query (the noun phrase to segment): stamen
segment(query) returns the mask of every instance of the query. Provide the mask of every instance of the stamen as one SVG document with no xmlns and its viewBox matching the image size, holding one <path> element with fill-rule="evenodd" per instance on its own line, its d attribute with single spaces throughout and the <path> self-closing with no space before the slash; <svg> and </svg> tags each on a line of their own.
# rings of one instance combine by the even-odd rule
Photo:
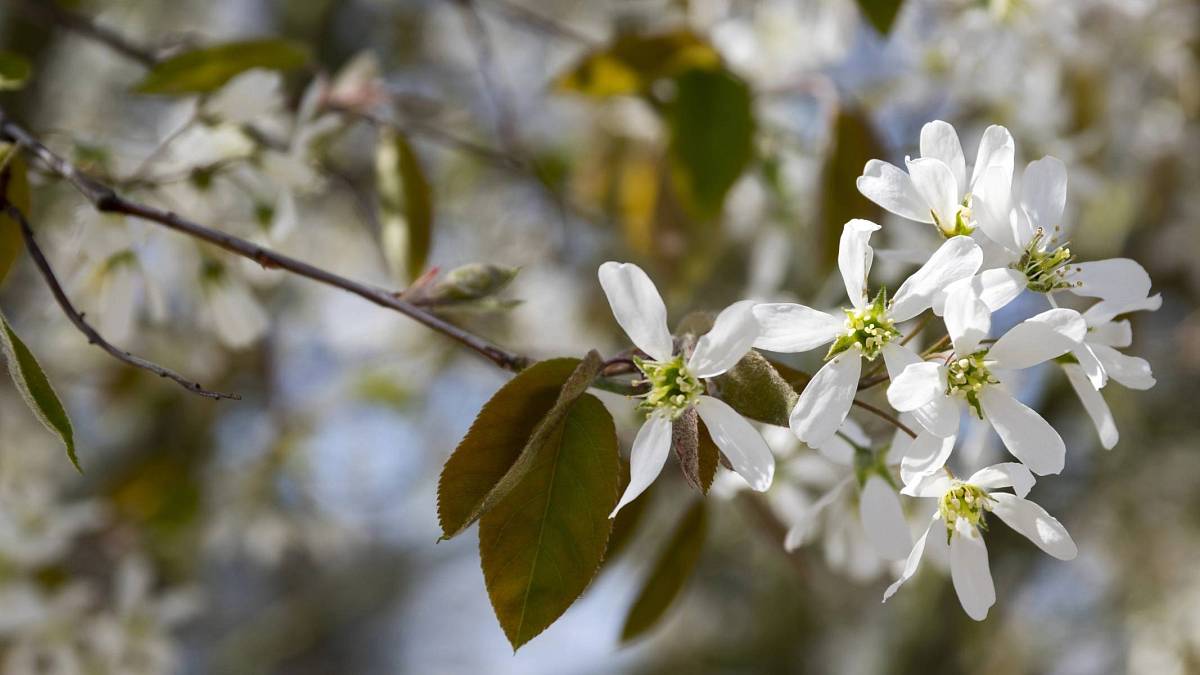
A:
<svg viewBox="0 0 1200 675">
<path fill-rule="evenodd" d="M 650 385 L 650 390 L 645 394 L 638 408 L 646 412 L 663 411 L 673 419 L 677 418 L 694 405 L 704 390 L 702 383 L 688 371 L 684 363 L 683 356 L 679 355 L 667 361 L 659 362 L 634 358 L 634 363 L 645 376 L 644 382 Z"/>
<path fill-rule="evenodd" d="M 978 396 L 984 386 L 998 383 L 998 380 L 993 377 L 984 362 L 984 356 L 988 353 L 984 350 L 963 358 L 949 362 L 947 369 L 947 395 L 962 395 L 977 417 L 983 420 L 983 413 Z"/>
<path fill-rule="evenodd" d="M 966 520 L 970 525 L 982 530 L 986 530 L 986 512 L 991 510 L 994 500 L 982 489 L 974 485 L 963 483 L 956 483 L 951 489 L 944 493 L 939 502 L 939 512 L 946 526 L 948 539 L 955 530 L 956 521 L 961 518 Z"/>
</svg>

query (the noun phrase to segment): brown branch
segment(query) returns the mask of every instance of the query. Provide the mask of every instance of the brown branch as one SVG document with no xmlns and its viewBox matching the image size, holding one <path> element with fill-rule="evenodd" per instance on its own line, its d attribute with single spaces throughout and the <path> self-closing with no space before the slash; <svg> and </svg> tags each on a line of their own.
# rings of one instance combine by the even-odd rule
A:
<svg viewBox="0 0 1200 675">
<path fill-rule="evenodd" d="M 168 211 L 126 199 L 113 189 L 77 169 L 74 165 L 52 151 L 24 129 L 12 121 L 0 109 L 0 136 L 12 139 L 34 155 L 47 169 L 72 183 L 81 194 L 100 212 L 123 214 L 146 220 L 203 241 L 256 262 L 265 268 L 280 269 L 359 296 L 377 305 L 394 310 L 454 340 L 485 357 L 500 367 L 514 372 L 523 369 L 529 362 L 528 358 L 504 349 L 398 297 L 393 293 L 358 282 L 227 233 L 210 228 Z"/>
<path fill-rule="evenodd" d="M 117 32 L 98 24 L 88 17 L 58 6 L 54 0 L 12 0 L 18 9 L 28 17 L 43 24 L 57 26 L 103 44 L 124 56 L 138 62 L 147 67 L 155 66 L 159 60 L 156 50 L 134 42 Z"/>
<path fill-rule="evenodd" d="M 914 431 L 893 415 L 878 407 L 855 398 L 852 403 L 888 422 L 914 439 L 918 436 Z"/>
<path fill-rule="evenodd" d="M 241 395 L 223 393 L 209 390 L 171 370 L 118 348 L 106 340 L 85 320 L 84 315 L 75 308 L 65 293 L 46 257 L 37 243 L 32 229 L 25 215 L 14 205 L 0 197 L 0 208 L 19 224 L 26 247 L 55 299 L 68 318 L 87 338 L 89 344 L 96 345 L 115 358 L 129 365 L 146 370 L 163 378 L 171 379 L 190 392 L 214 400 L 228 399 L 241 400 Z"/>
</svg>

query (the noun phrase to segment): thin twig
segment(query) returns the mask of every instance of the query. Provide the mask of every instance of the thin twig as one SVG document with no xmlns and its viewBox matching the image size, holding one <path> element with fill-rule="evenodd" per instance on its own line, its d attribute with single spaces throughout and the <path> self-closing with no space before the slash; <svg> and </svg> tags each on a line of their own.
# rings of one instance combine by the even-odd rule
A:
<svg viewBox="0 0 1200 675">
<path fill-rule="evenodd" d="M 55 153 L 21 127 L 13 122 L 0 109 L 0 135 L 20 143 L 51 171 L 67 180 L 101 212 L 123 214 L 156 223 L 254 261 L 266 268 L 281 269 L 357 295 L 373 303 L 399 312 L 475 351 L 502 368 L 515 372 L 524 368 L 529 362 L 528 358 L 511 352 L 454 325 L 435 315 L 399 298 L 393 293 L 358 282 L 227 233 L 212 229 L 171 212 L 126 199 L 110 187 L 80 171 L 71 163 Z"/>
<path fill-rule="evenodd" d="M 526 27 L 540 33 L 559 37 L 591 47 L 598 46 L 598 42 L 582 32 L 566 24 L 531 9 L 507 0 L 490 0 L 487 4 L 514 20 L 515 25 Z"/>
<path fill-rule="evenodd" d="M 68 318 L 87 338 L 89 344 L 96 345 L 115 358 L 129 365 L 149 371 L 163 378 L 171 379 L 190 392 L 214 400 L 228 399 L 240 400 L 242 396 L 209 390 L 171 370 L 118 348 L 106 340 L 84 319 L 84 315 L 73 306 L 63 289 L 47 259 L 37 243 L 31 227 L 25 215 L 14 205 L 0 197 L 0 208 L 19 224 L 27 249 L 58 304 Z"/>
<path fill-rule="evenodd" d="M 18 9 L 31 18 L 42 23 L 61 27 L 72 32 L 101 43 L 126 57 L 136 61 L 147 67 L 155 66 L 159 60 L 156 50 L 134 42 L 117 32 L 98 24 L 88 17 L 58 6 L 54 0 L 12 0 Z"/>
<path fill-rule="evenodd" d="M 873 405 L 860 400 L 856 398 L 851 402 L 856 405 L 872 413 L 891 424 L 911 437 L 915 439 L 917 435 L 914 431 L 897 418 L 884 410 Z"/>
<path fill-rule="evenodd" d="M 470 34 L 483 87 L 495 110 L 497 121 L 497 131 L 507 150 L 517 157 L 523 156 L 515 112 L 511 97 L 498 72 L 498 63 L 490 33 L 472 0 L 452 0 L 459 6 L 463 21 Z"/>
</svg>

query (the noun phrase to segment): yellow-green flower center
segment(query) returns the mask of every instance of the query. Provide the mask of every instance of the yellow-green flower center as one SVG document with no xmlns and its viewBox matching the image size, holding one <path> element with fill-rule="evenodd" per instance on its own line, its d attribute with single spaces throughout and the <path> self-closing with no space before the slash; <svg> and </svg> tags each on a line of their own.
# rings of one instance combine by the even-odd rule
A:
<svg viewBox="0 0 1200 675">
<path fill-rule="evenodd" d="M 1026 276 L 1028 288 L 1036 292 L 1047 293 L 1072 287 L 1078 284 L 1067 280 L 1067 275 L 1071 271 L 1070 264 L 1075 258 L 1067 245 L 1057 245 L 1058 237 L 1050 238 L 1046 247 L 1042 247 L 1042 241 L 1045 237 L 1045 231 L 1039 227 L 1019 259 L 1011 267 L 1021 272 Z"/>
<path fill-rule="evenodd" d="M 948 530 L 948 535 L 954 531 L 958 519 L 965 519 L 968 524 L 980 529 L 986 529 L 985 513 L 990 510 L 993 499 L 982 489 L 974 485 L 963 483 L 956 483 L 951 489 L 945 492 L 939 501 L 939 512 Z"/>
<path fill-rule="evenodd" d="M 687 370 L 682 354 L 667 361 L 652 361 L 634 358 L 635 363 L 645 377 L 645 381 L 650 387 L 638 407 L 648 413 L 658 411 L 665 412 L 674 420 L 695 404 L 700 395 L 705 391 L 702 382 Z"/>
<path fill-rule="evenodd" d="M 984 386 L 999 383 L 992 375 L 984 362 L 985 350 L 964 357 L 960 357 L 949 362 L 947 366 L 947 395 L 959 395 L 965 398 L 977 417 L 982 419 L 983 415 L 978 396 Z"/>
<path fill-rule="evenodd" d="M 900 335 L 887 311 L 886 289 L 881 289 L 872 303 L 863 309 L 843 309 L 846 315 L 845 330 L 834 342 L 826 356 L 827 360 L 857 345 L 866 359 L 873 360 L 881 353 L 882 349 L 887 343 Z"/>
<path fill-rule="evenodd" d="M 945 222 L 935 211 L 930 212 L 935 224 L 942 235 L 947 238 L 961 235 L 968 236 L 973 233 L 975 226 L 973 220 L 971 205 L 972 195 L 968 193 L 956 209 L 952 222 Z"/>
</svg>

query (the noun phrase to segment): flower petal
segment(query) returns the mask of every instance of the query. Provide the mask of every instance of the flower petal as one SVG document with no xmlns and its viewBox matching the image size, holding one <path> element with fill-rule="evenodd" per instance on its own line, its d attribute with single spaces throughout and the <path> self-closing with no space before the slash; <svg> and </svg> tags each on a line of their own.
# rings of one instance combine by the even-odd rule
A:
<svg viewBox="0 0 1200 675">
<path fill-rule="evenodd" d="M 931 158 L 906 159 L 909 174 L 917 191 L 935 214 L 943 231 L 953 231 L 960 197 L 957 183 L 950 168 L 940 160 Z"/>
<path fill-rule="evenodd" d="M 938 396 L 927 404 L 915 410 L 910 413 L 922 427 L 940 437 L 950 437 L 956 435 L 960 425 L 963 401 L 947 396 Z"/>
<path fill-rule="evenodd" d="M 833 487 L 807 509 L 797 516 L 785 536 L 784 547 L 786 551 L 794 551 L 809 540 L 817 524 L 818 518 L 826 509 L 840 498 L 842 493 L 852 482 L 854 476 L 849 476 Z"/>
<path fill-rule="evenodd" d="M 1008 179 L 1010 183 L 1015 163 L 1015 144 L 1011 135 L 1005 127 L 997 125 L 991 125 L 985 131 L 981 139 L 972 173 L 971 184 L 971 192 L 977 190 L 977 184 L 985 171 L 996 168 L 1007 169 Z"/>
<path fill-rule="evenodd" d="M 619 502 L 610 515 L 611 519 L 621 508 L 632 501 L 649 487 L 661 472 L 671 447 L 672 423 L 668 418 L 662 415 L 651 415 L 639 430 L 632 446 L 630 458 L 630 481 Z"/>
<path fill-rule="evenodd" d="M 869 240 L 873 232 L 880 229 L 879 225 L 863 219 L 855 219 L 845 223 L 839 243 L 838 265 L 847 291 L 847 296 L 855 308 L 863 308 L 867 301 L 867 280 L 872 264 L 873 250 L 869 245 Z"/>
<path fill-rule="evenodd" d="M 986 467 L 972 474 L 965 482 L 990 491 L 1011 486 L 1018 497 L 1025 497 L 1037 481 L 1027 467 L 1021 464 L 1012 462 L 1005 462 Z"/>
<path fill-rule="evenodd" d="M 996 493 L 990 496 L 995 500 L 991 511 L 1010 527 L 1027 538 L 1047 553 L 1061 560 L 1073 560 L 1079 551 L 1069 534 L 1060 522 L 1035 503 L 1023 498 L 1005 493 Z"/>
<path fill-rule="evenodd" d="M 1106 449 L 1113 449 L 1119 440 L 1119 433 L 1112 413 L 1100 392 L 1088 378 L 1081 366 L 1077 364 L 1063 364 L 1062 367 L 1072 387 L 1075 391 L 1098 432 L 1102 446 Z"/>
<path fill-rule="evenodd" d="M 1102 364 L 1096 355 L 1094 347 L 1085 341 L 1071 351 L 1082 371 L 1087 377 L 1093 388 L 1098 390 L 1106 386 L 1108 378 Z"/>
<path fill-rule="evenodd" d="M 987 550 L 982 537 L 978 530 L 964 519 L 958 519 L 950 544 L 950 563 L 952 580 L 961 605 L 968 616 L 977 621 L 986 619 L 989 608 L 995 603 L 995 592 L 989 566 Z"/>
<path fill-rule="evenodd" d="M 802 305 L 790 303 L 757 304 L 752 310 L 760 325 L 761 333 L 753 345 L 760 349 L 785 353 L 796 353 L 808 351 L 831 341 L 844 329 L 844 321 L 826 313 Z"/>
<path fill-rule="evenodd" d="M 974 353 L 979 347 L 981 340 L 987 337 L 991 323 L 990 311 L 971 287 L 963 285 L 956 288 L 946 299 L 944 321 L 957 355 L 964 356 Z"/>
<path fill-rule="evenodd" d="M 733 366 L 747 354 L 760 334 L 760 327 L 753 310 L 755 303 L 751 299 L 731 304 L 717 316 L 711 330 L 699 339 L 693 352 L 688 361 L 688 369 L 698 378 L 714 377 L 723 373 Z"/>
<path fill-rule="evenodd" d="M 920 150 L 922 158 L 934 158 L 943 162 L 951 171 L 955 179 L 957 187 L 957 192 L 961 194 L 967 192 L 965 158 L 959 138 L 953 126 L 941 120 L 936 120 L 923 125 L 920 136 Z"/>
<path fill-rule="evenodd" d="M 1001 247 L 1009 258 L 1016 258 L 1027 241 L 1029 229 L 1027 219 L 1013 218 L 1017 210 L 1012 209 L 1012 168 L 1011 164 L 1006 167 L 992 165 L 981 172 L 972 189 L 971 210 L 974 221 L 986 237 Z"/>
<path fill-rule="evenodd" d="M 872 475 L 867 479 L 860 496 L 859 511 L 860 521 L 867 536 L 867 540 L 881 557 L 890 560 L 904 559 L 912 549 L 912 542 L 907 521 L 905 520 L 898 495 L 891 485 L 878 475 Z"/>
<path fill-rule="evenodd" d="M 1022 273 L 1010 268 L 995 268 L 982 271 L 978 275 L 949 284 L 945 289 L 946 296 L 960 288 L 966 287 L 980 299 L 992 313 L 997 312 L 1017 297 L 1026 287 L 1026 278 Z M 944 311 L 945 298 L 935 297 L 933 307 L 935 314 L 941 315 Z"/>
<path fill-rule="evenodd" d="M 975 274 L 982 262 L 983 254 L 978 244 L 968 236 L 956 236 L 946 240 L 921 268 L 904 281 L 893 297 L 891 317 L 894 321 L 905 321 L 931 307 L 936 295 L 951 283 L 968 278 Z"/>
<path fill-rule="evenodd" d="M 954 448 L 956 440 L 954 436 L 943 438 L 928 431 L 919 434 L 907 448 L 901 461 L 901 478 L 905 485 L 915 482 L 921 478 L 939 472 L 946 464 Z"/>
<path fill-rule="evenodd" d="M 1066 353 L 1081 344 L 1088 328 L 1081 315 L 1075 309 L 1055 308 L 1032 317 L 1013 327 L 990 348 L 987 358 L 995 362 L 998 368 L 1013 370 L 1028 368 Z"/>
<path fill-rule="evenodd" d="M 846 418 L 856 393 L 861 370 L 861 353 L 856 347 L 835 356 L 820 369 L 805 387 L 791 413 L 789 421 L 792 430 L 800 440 L 811 446 L 819 446 L 833 436 Z"/>
<path fill-rule="evenodd" d="M 1047 156 L 1028 164 L 1021 180 L 1021 204 L 1033 225 L 1044 229 L 1051 236 L 1056 228 L 1060 227 L 1065 206 L 1067 193 L 1067 171 L 1062 161 L 1052 156 Z"/>
<path fill-rule="evenodd" d="M 1088 324 L 1087 342 L 1106 345 L 1117 348 L 1125 348 L 1132 345 L 1132 329 L 1129 320 L 1113 321 L 1109 320 L 1098 324 Z M 1086 313 L 1083 318 L 1087 321 Z"/>
<path fill-rule="evenodd" d="M 1119 315 L 1139 311 L 1156 311 L 1161 307 L 1162 301 L 1161 294 L 1157 294 L 1139 299 L 1120 301 L 1100 301 L 1082 313 L 1089 326 L 1095 326 L 1111 320 Z"/>
<path fill-rule="evenodd" d="M 770 487 L 775 469 L 775 461 L 769 447 L 758 431 L 736 411 L 723 401 L 709 396 L 700 396 L 696 409 L 714 441 L 735 471 L 756 491 L 764 491 Z"/>
<path fill-rule="evenodd" d="M 914 482 L 906 484 L 900 493 L 909 496 L 927 498 L 939 498 L 952 487 L 954 482 L 946 472 L 936 472 L 934 473 L 915 476 Z"/>
<path fill-rule="evenodd" d="M 1153 387 L 1156 383 L 1149 363 L 1141 358 L 1126 355 L 1110 347 L 1103 345 L 1090 345 L 1106 374 L 1114 380 L 1126 387 L 1138 390 L 1145 390 Z"/>
<path fill-rule="evenodd" d="M 1068 279 L 1078 284 L 1068 289 L 1075 294 L 1086 297 L 1092 297 L 1116 304 L 1134 303 L 1143 300 L 1148 296 L 1151 286 L 1151 279 L 1142 265 L 1135 261 L 1127 258 L 1114 258 L 1105 260 L 1073 264 Z"/>
<path fill-rule="evenodd" d="M 871 442 L 860 426 L 851 419 L 847 418 L 840 429 L 824 443 L 814 447 L 822 456 L 831 461 L 842 466 L 853 467 L 856 454 L 856 447 L 870 447 Z"/>
<path fill-rule="evenodd" d="M 618 323 L 637 347 L 654 359 L 660 361 L 669 360 L 673 353 L 673 341 L 667 323 L 667 312 L 662 299 L 652 281 L 640 267 L 631 263 L 619 263 L 610 261 L 602 264 L 598 271 L 599 280 Z"/>
<path fill-rule="evenodd" d="M 898 411 L 905 412 L 915 410 L 927 404 L 937 396 L 944 396 L 946 389 L 945 378 L 942 365 L 936 362 L 920 362 L 908 366 L 896 377 L 892 379 L 887 391 L 887 397 L 889 404 Z"/>
<path fill-rule="evenodd" d="M 888 211 L 902 217 L 922 223 L 932 223 L 928 206 L 917 191 L 909 175 L 899 168 L 891 164 L 880 160 L 872 159 L 866 163 L 862 175 L 857 179 L 856 184 L 861 194 Z"/>
<path fill-rule="evenodd" d="M 901 576 L 885 590 L 882 602 L 886 602 L 909 579 L 914 575 L 918 568 L 928 538 L 935 525 L 939 521 L 936 512 L 926 530 L 918 539 L 913 546 L 907 557 Z"/>
<path fill-rule="evenodd" d="M 1062 470 L 1065 460 L 1065 446 L 1058 432 L 1036 412 L 1015 399 L 1000 386 L 992 385 L 983 388 L 979 397 L 984 414 L 1011 453 L 1037 475 L 1057 474 Z"/>
</svg>

